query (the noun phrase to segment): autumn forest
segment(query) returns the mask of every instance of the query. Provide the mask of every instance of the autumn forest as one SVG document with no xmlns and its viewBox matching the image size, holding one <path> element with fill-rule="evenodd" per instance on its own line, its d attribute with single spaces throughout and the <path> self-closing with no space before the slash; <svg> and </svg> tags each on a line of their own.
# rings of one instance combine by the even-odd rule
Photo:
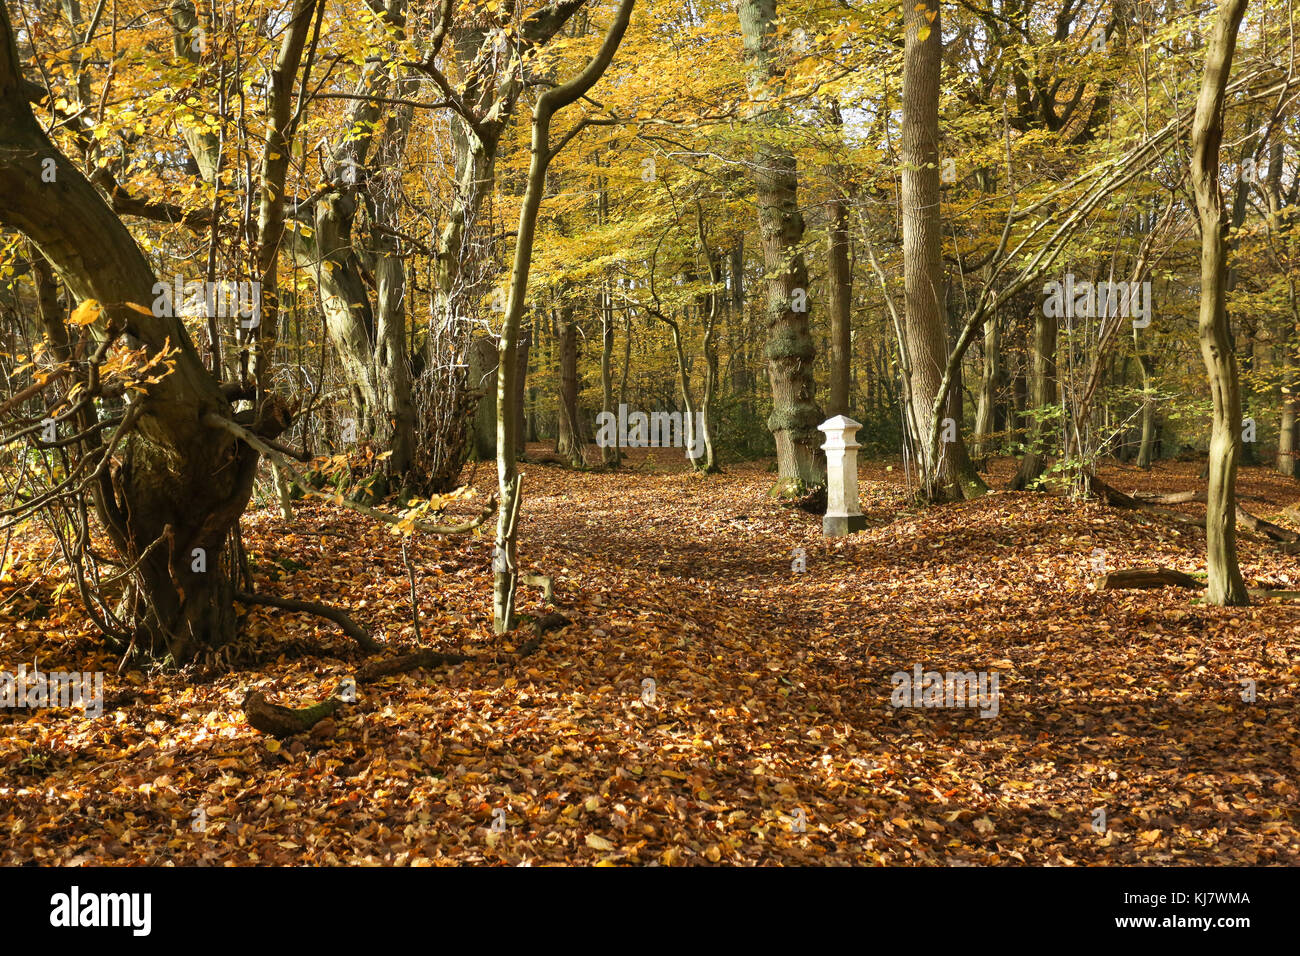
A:
<svg viewBox="0 0 1300 956">
<path fill-rule="evenodd" d="M 1299 10 L 1277 0 L 0 0 L 0 864 L 44 867 L 535 866 L 1285 867 L 1300 864 L 1300 133 Z M 51 927 L 128 926 L 63 878 Z"/>
</svg>

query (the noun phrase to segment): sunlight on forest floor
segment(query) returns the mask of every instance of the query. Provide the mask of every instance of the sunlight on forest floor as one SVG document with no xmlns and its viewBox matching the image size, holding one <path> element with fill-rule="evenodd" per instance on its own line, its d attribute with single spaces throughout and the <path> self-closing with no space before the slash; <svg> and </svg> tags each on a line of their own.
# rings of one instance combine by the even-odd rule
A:
<svg viewBox="0 0 1300 956">
<path fill-rule="evenodd" d="M 994 493 L 974 502 L 919 509 L 906 503 L 899 469 L 868 461 L 861 469 L 866 532 L 825 540 L 818 517 L 771 502 L 766 462 L 729 467 L 724 476 L 696 477 L 663 452 L 652 469 L 636 451 L 620 473 L 576 473 L 548 464 L 525 464 L 520 566 L 555 577 L 556 608 L 572 621 L 519 663 L 469 663 L 383 679 L 310 734 L 278 743 L 244 724 L 241 701 L 252 685 L 292 706 L 326 698 L 363 660 L 352 641 L 323 619 L 259 607 L 249 615 L 251 663 L 199 684 L 175 674 L 117 673 L 118 658 L 101 650 L 45 539 L 29 531 L 4 577 L 0 630 L 0 667 L 105 671 L 105 713 L 95 721 L 57 709 L 0 711 L 0 801 L 6 833 L 0 863 L 405 863 L 496 862 L 1061 864 L 1300 863 L 1300 815 L 1296 802 L 1300 601 L 1214 609 L 1184 590 L 1094 592 L 1096 556 L 1110 569 L 1156 564 L 1192 573 L 1204 572 L 1204 534 L 1157 517 L 1037 494 Z M 393 645 L 414 645 L 407 577 L 397 536 L 357 514 L 301 502 L 290 526 L 268 509 L 245 516 L 245 537 L 260 592 L 337 604 Z M 509 651 L 523 639 L 491 636 L 491 539 L 415 536 L 410 551 L 417 577 L 423 646 L 444 650 Z M 991 720 L 970 709 L 895 709 L 890 675 L 914 668 L 998 673 L 1001 707 Z M 1300 589 L 1300 560 L 1242 530 L 1240 560 L 1249 587 Z M 1264 468 L 1245 468 L 1237 489 L 1252 512 L 1292 528 L 1297 484 Z M 1115 464 L 1101 477 L 1124 492 L 1198 489 L 1200 464 L 1160 462 L 1151 474 Z M 496 469 L 489 462 L 472 470 L 481 497 L 493 491 Z M 521 611 L 542 613 L 540 592 L 521 590 Z M 996 460 L 991 481 L 1004 485 L 1014 463 Z M 804 548 L 806 573 L 792 571 L 793 549 Z M 1256 701 L 1243 702 L 1243 681 L 1255 681 Z"/>
</svg>

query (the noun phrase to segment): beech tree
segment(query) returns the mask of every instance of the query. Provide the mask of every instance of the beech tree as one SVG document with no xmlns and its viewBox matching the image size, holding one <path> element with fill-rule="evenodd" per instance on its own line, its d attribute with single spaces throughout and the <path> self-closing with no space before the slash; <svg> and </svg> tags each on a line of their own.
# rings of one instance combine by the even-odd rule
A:
<svg viewBox="0 0 1300 956">
<path fill-rule="evenodd" d="M 497 383 L 497 460 L 500 503 L 494 553 L 494 630 L 502 634 L 515 626 L 515 599 L 518 580 L 517 531 L 522 498 L 516 453 L 516 431 L 519 425 L 515 409 L 519 328 L 528 295 L 528 286 L 538 217 L 546 185 L 546 171 L 555 157 L 593 121 L 590 117 L 580 120 L 553 145 L 551 141 L 551 124 L 558 113 L 585 96 L 607 70 L 628 28 L 635 0 L 621 0 L 598 51 L 574 77 L 541 93 L 532 111 L 530 163 L 519 218 L 508 297 L 500 334 Z"/>
<path fill-rule="evenodd" d="M 792 150 L 782 142 L 781 133 L 788 126 L 780 100 L 782 71 L 774 49 L 777 20 L 777 0 L 741 0 L 739 11 L 751 100 L 750 119 L 755 131 L 753 173 L 765 272 L 767 335 L 766 352 L 773 407 L 767 423 L 775 439 L 779 480 L 776 490 L 783 494 L 824 482 L 824 460 L 819 461 L 821 410 L 815 400 L 815 384 L 812 373 L 815 350 L 809 327 L 809 278 L 801 247 L 805 223 L 798 204 L 797 160 Z"/>
<path fill-rule="evenodd" d="M 1225 297 L 1229 243 L 1219 180 L 1225 94 L 1235 52 L 1238 31 L 1248 0 L 1224 0 L 1218 11 L 1205 55 L 1203 79 L 1191 135 L 1191 174 L 1201 231 L 1199 339 L 1213 402 L 1209 456 L 1206 529 L 1207 541 L 1208 601 L 1222 605 L 1240 605 L 1250 603 L 1236 555 L 1236 474 L 1241 452 L 1241 399 L 1237 365 L 1229 327 Z"/>
<path fill-rule="evenodd" d="M 48 139 L 32 112 L 29 99 L 43 99 L 46 92 L 23 77 L 7 6 L 0 7 L 0 224 L 29 236 L 79 301 L 77 352 L 85 363 L 66 372 L 82 387 L 69 390 L 55 421 L 58 442 L 73 448 L 74 471 L 52 494 L 88 494 L 120 566 L 130 570 L 116 602 L 99 606 L 102 626 L 153 655 L 184 663 L 203 649 L 224 645 L 236 634 L 234 529 L 249 499 L 260 455 L 223 425 L 240 418 L 250 431 L 272 441 L 288 423 L 282 400 L 266 393 L 251 411 L 237 417 L 226 391 L 238 391 L 238 383 L 222 383 L 204 366 L 176 309 L 155 310 L 157 279 L 133 238 L 80 170 Z M 124 409 L 120 415 L 104 414 L 102 405 L 112 392 L 99 371 L 112 349 L 134 351 L 143 377 L 116 385 Z M 293 78 L 315 1 L 296 4 L 278 69 Z M 42 502 L 38 499 L 19 505 L 17 513 L 29 513 Z"/>
<path fill-rule="evenodd" d="M 962 420 L 960 389 L 950 388 L 943 410 L 956 428 L 943 442 L 938 455 L 929 439 L 938 424 L 935 406 L 950 353 L 948 345 L 947 283 L 941 255 L 941 218 L 939 196 L 938 111 L 942 24 L 937 0 L 904 7 L 905 41 L 902 113 L 902 179 L 901 196 L 905 274 L 905 326 L 909 356 L 915 435 L 921 451 L 920 464 L 929 496 L 974 497 L 988 490 L 969 461 L 959 424 Z"/>
</svg>

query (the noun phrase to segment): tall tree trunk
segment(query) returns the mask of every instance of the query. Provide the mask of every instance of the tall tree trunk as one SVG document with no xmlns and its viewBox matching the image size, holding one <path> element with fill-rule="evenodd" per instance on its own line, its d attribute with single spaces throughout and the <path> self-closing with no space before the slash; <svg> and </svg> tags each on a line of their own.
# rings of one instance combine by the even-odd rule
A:
<svg viewBox="0 0 1300 956">
<path fill-rule="evenodd" d="M 743 237 L 739 237 L 730 253 L 729 260 L 730 291 L 731 295 L 728 312 L 729 340 L 731 347 L 731 387 L 737 406 L 739 419 L 747 433 L 754 416 L 751 397 L 753 393 L 753 370 L 749 361 L 747 349 L 750 337 L 746 325 L 746 308 Z"/>
<path fill-rule="evenodd" d="M 472 453 L 477 460 L 496 460 L 496 416 L 490 396 L 496 396 L 496 385 L 498 350 L 495 343 L 488 335 L 478 335 L 471 343 L 469 358 L 469 388 L 479 399 L 473 421 Z"/>
<path fill-rule="evenodd" d="M 261 300 L 260 321 L 247 331 L 246 343 L 251 354 L 251 374 L 260 399 L 268 389 L 268 377 L 278 336 L 279 308 L 278 264 L 285 230 L 285 185 L 290 162 L 297 117 L 293 110 L 293 90 L 319 0 L 293 0 L 288 21 L 282 33 L 280 49 L 269 78 L 268 119 L 258 191 L 261 199 L 258 220 L 256 265 L 260 282 Z"/>
<path fill-rule="evenodd" d="M 696 310 L 701 319 L 704 330 L 702 350 L 705 361 L 703 389 L 700 410 L 700 434 L 692 436 L 697 443 L 694 450 L 703 450 L 702 461 L 699 457 L 691 460 L 697 469 L 709 474 L 719 472 L 713 433 L 713 404 L 718 380 L 719 366 L 716 342 L 720 315 L 724 298 L 721 256 L 708 246 L 703 205 L 697 198 L 696 205 L 696 223 L 699 252 L 708 271 L 709 289 L 707 294 L 697 297 Z M 687 392 L 687 413 L 693 429 L 695 418 L 690 411 L 690 397 Z M 686 377 L 683 370 L 683 390 L 686 391 Z"/>
<path fill-rule="evenodd" d="M 1142 388 L 1141 423 L 1141 436 L 1137 462 L 1138 467 L 1149 471 L 1153 464 L 1156 432 L 1155 416 L 1154 383 L 1154 360 L 1140 345 L 1138 339 L 1138 329 L 1134 327 L 1135 350 L 1141 374 Z"/>
<path fill-rule="evenodd" d="M 1295 335 L 1287 335 L 1281 346 L 1282 354 L 1280 363 L 1283 374 L 1280 397 L 1279 434 L 1276 468 L 1281 474 L 1291 477 L 1297 476 L 1296 454 L 1297 412 L 1300 405 L 1300 378 L 1297 374 Z"/>
<path fill-rule="evenodd" d="M 1139 362 L 1141 369 L 1144 394 L 1141 411 L 1140 445 L 1137 460 L 1138 467 L 1144 470 L 1150 470 L 1154 461 L 1156 436 L 1155 403 L 1152 397 L 1146 393 L 1152 388 L 1152 371 L 1150 358 L 1141 355 Z"/>
<path fill-rule="evenodd" d="M 933 461 L 930 437 L 937 429 L 935 409 L 948 359 L 946 281 L 942 264 L 938 140 L 939 78 L 942 52 L 940 15 L 937 0 L 927 0 L 926 5 L 905 3 L 905 43 L 902 106 L 902 205 L 906 335 L 911 369 L 911 391 L 917 432 L 916 443 L 924 493 L 931 499 L 974 497 L 988 490 L 970 464 L 961 430 L 961 383 L 951 389 L 942 416 L 953 419 L 956 430 L 940 446 Z"/>
<path fill-rule="evenodd" d="M 622 372 L 620 380 L 619 402 L 624 405 L 628 404 L 630 374 L 632 350 L 632 316 L 630 310 L 626 310 L 624 326 L 625 335 Z"/>
<path fill-rule="evenodd" d="M 516 456 L 525 455 L 527 438 L 525 398 L 527 393 L 526 385 L 531 341 L 531 334 L 526 330 L 520 335 L 517 350 L 518 354 L 515 393 L 516 423 Z"/>
<path fill-rule="evenodd" d="M 1198 327 L 1202 356 L 1206 367 L 1213 404 L 1207 496 L 1207 601 L 1219 605 L 1243 605 L 1250 602 L 1237 559 L 1235 477 L 1241 450 L 1241 395 L 1226 306 L 1227 231 L 1219 182 L 1225 89 L 1233 60 L 1239 26 L 1248 0 L 1225 0 L 1220 7 L 1206 53 L 1204 73 L 1191 134 L 1191 175 L 1201 229 L 1201 294 Z"/>
<path fill-rule="evenodd" d="M 1284 269 L 1289 309 L 1274 361 L 1283 370 L 1279 393 L 1279 436 L 1276 467 L 1281 474 L 1296 478 L 1297 427 L 1300 423 L 1300 376 L 1297 369 L 1297 335 L 1300 331 L 1300 284 L 1294 270 Z M 1270 160 L 1265 192 L 1268 204 L 1268 228 L 1281 248 L 1283 257 L 1290 257 L 1294 234 L 1294 220 L 1284 215 L 1285 204 L 1281 186 L 1285 144 L 1279 139 L 1270 144 Z"/>
<path fill-rule="evenodd" d="M 715 341 L 716 329 L 712 324 L 707 331 L 703 343 L 703 348 L 706 362 L 704 387 L 701 402 L 701 413 L 702 433 L 699 438 L 703 443 L 705 453 L 702 470 L 706 473 L 715 473 L 721 470 L 717 460 L 716 447 L 713 429 L 714 405 L 719 373 L 719 364 Z"/>
<path fill-rule="evenodd" d="M 767 283 L 767 356 L 773 407 L 768 423 L 776 444 L 779 479 L 775 490 L 779 495 L 825 482 L 824 463 L 819 453 L 821 412 L 815 401 L 815 384 L 812 371 L 815 349 L 809 327 L 807 270 L 800 247 L 804 233 L 804 221 L 798 207 L 798 181 L 795 155 L 781 138 L 790 116 L 780 103 L 782 70 L 774 55 L 777 0 L 740 0 L 739 13 L 751 101 L 750 118 L 755 130 L 755 187 Z"/>
</svg>

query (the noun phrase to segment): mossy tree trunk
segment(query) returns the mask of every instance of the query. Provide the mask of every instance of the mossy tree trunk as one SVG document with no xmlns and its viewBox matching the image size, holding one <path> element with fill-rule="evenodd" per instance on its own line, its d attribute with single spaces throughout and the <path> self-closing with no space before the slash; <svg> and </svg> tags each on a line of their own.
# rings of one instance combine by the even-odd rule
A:
<svg viewBox="0 0 1300 956">
<path fill-rule="evenodd" d="M 798 206 L 798 180 L 795 154 L 782 140 L 790 119 L 780 100 L 783 71 L 775 55 L 777 17 L 776 0 L 741 0 L 739 11 L 751 102 L 750 121 L 755 134 L 754 179 L 766 278 L 767 357 L 773 405 L 767 424 L 775 439 L 779 477 L 776 492 L 783 493 L 825 482 L 824 461 L 820 451 L 821 410 L 816 403 L 813 370 L 815 348 L 809 326 L 809 284 L 807 268 L 800 248 L 804 234 L 804 221 Z"/>
</svg>

